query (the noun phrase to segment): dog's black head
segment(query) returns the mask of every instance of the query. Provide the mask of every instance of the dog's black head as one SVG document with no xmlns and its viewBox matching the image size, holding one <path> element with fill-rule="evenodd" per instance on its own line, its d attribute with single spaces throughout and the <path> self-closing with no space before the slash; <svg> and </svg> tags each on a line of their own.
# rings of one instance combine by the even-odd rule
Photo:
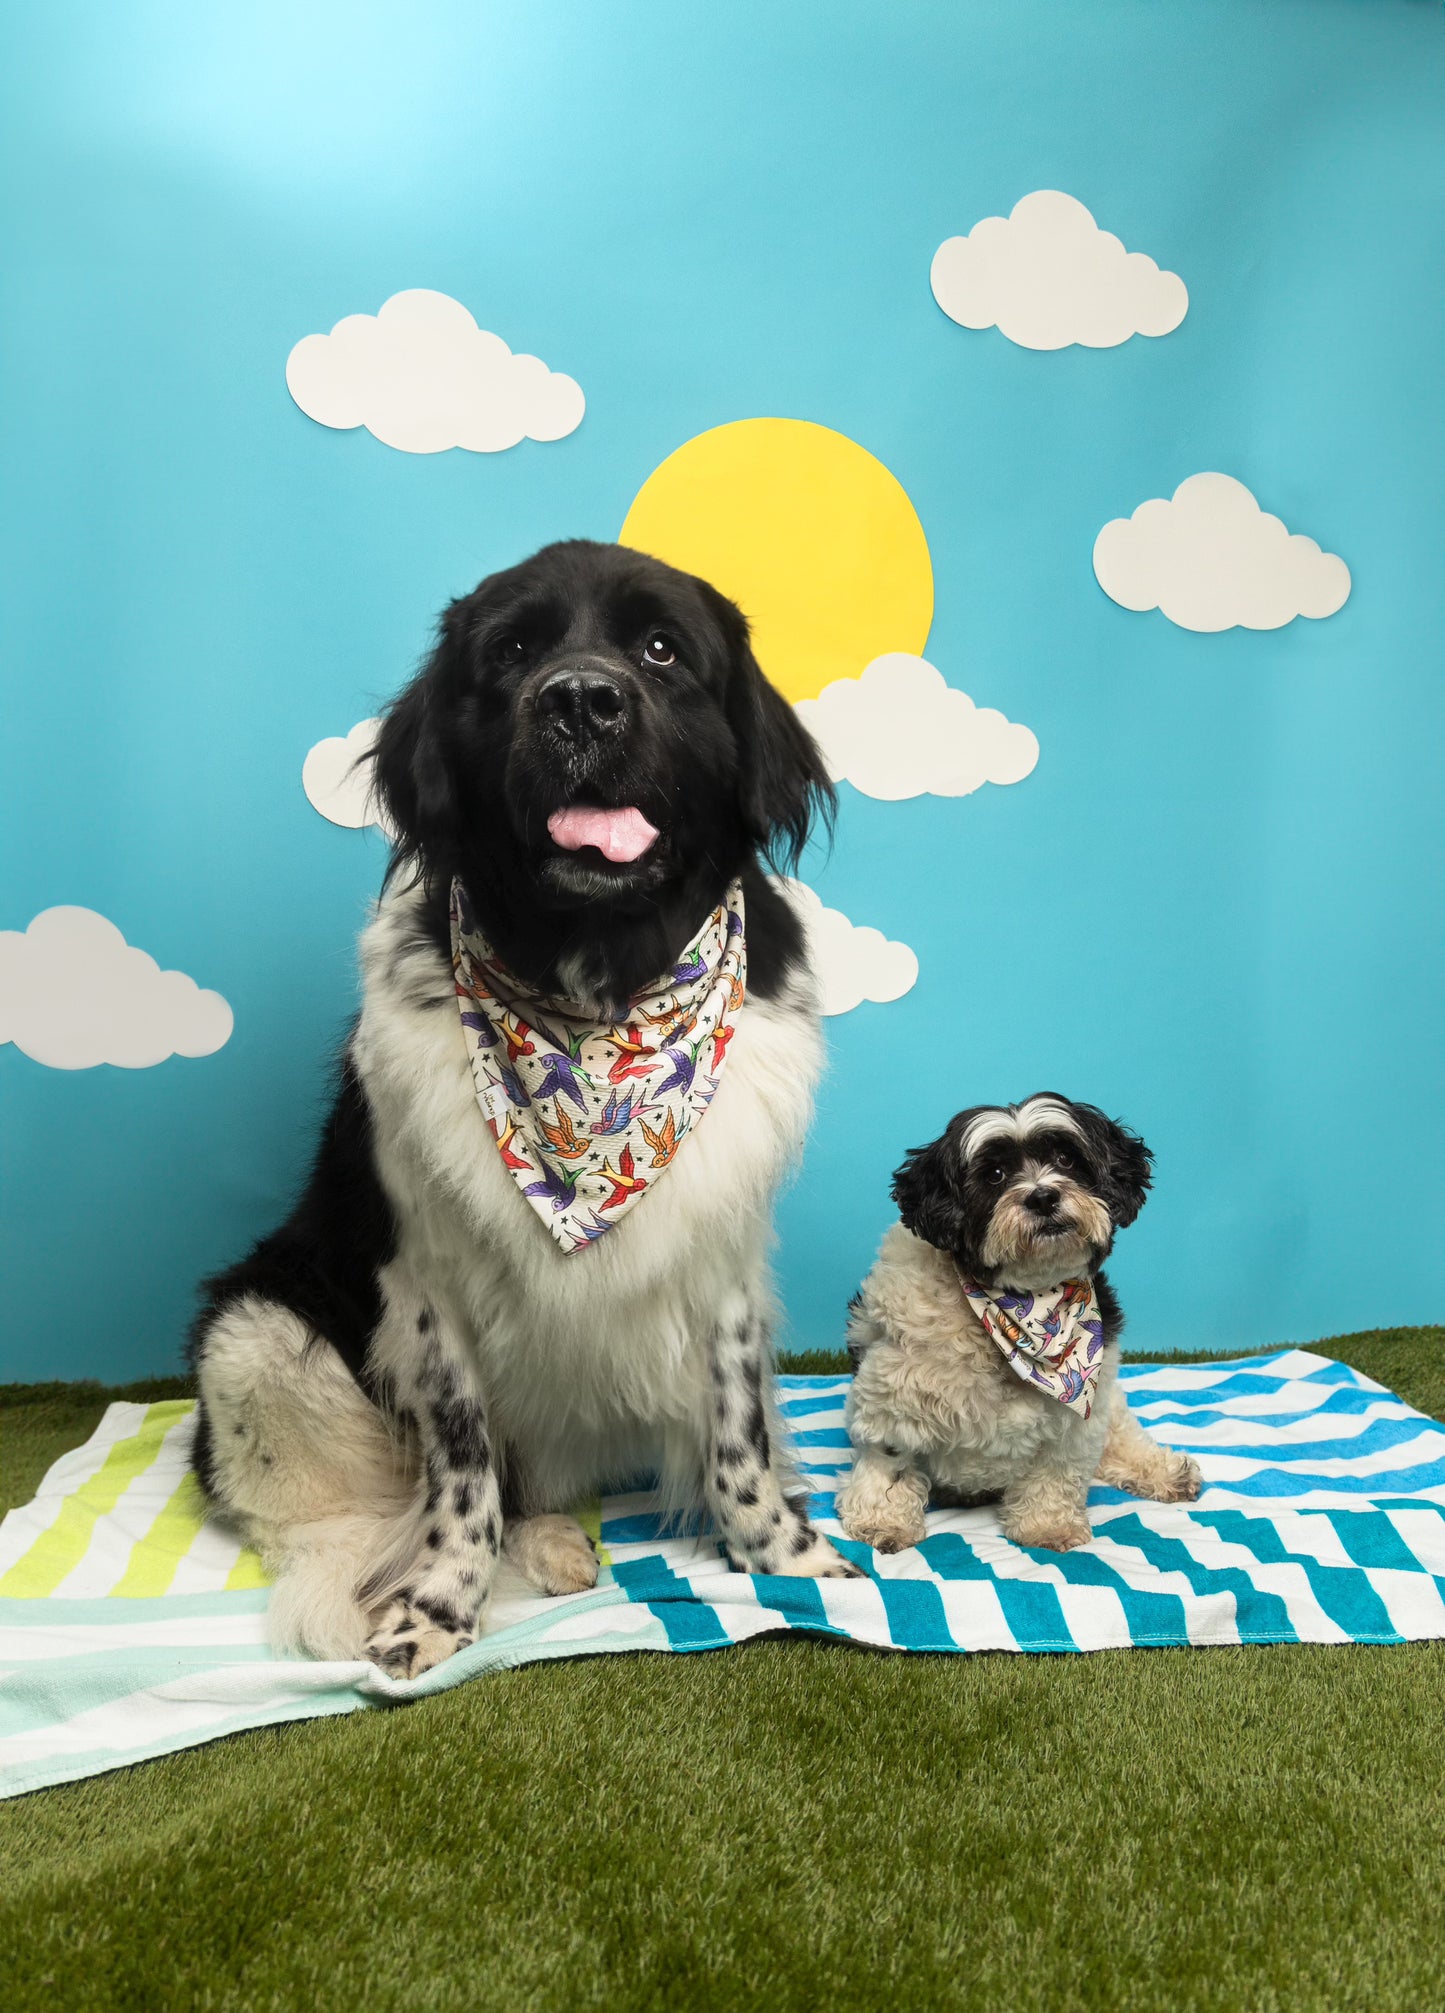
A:
<svg viewBox="0 0 1445 2013">
<path fill-rule="evenodd" d="M 966 1274 L 985 1284 L 1039 1290 L 1098 1269 L 1109 1252 L 1116 1231 L 1130 1224 L 1142 1208 L 1150 1182 L 1151 1153 L 1137 1136 L 1093 1106 L 1042 1092 L 1015 1106 L 977 1107 L 958 1113 L 939 1140 L 910 1152 L 894 1177 L 893 1192 L 904 1225 L 922 1239 L 953 1254 Z"/>
<path fill-rule="evenodd" d="M 437 901 L 460 874 L 483 928 L 508 966 L 528 981 L 601 1000 L 623 1000 L 665 969 L 735 876 L 762 855 L 784 870 L 795 863 L 815 814 L 832 815 L 833 792 L 816 745 L 754 660 L 742 612 L 707 583 L 628 548 L 571 540 L 492 577 L 447 610 L 431 661 L 386 712 L 375 756 L 378 785 L 397 835 L 396 863 L 414 866 Z"/>
</svg>

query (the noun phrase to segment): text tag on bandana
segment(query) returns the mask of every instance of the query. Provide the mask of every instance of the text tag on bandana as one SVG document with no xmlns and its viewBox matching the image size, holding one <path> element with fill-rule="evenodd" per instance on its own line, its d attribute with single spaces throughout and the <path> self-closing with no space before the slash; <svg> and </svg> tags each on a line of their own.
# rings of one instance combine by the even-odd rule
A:
<svg viewBox="0 0 1445 2013">
<path fill-rule="evenodd" d="M 593 1244 L 654 1186 L 712 1102 L 745 995 L 746 960 L 743 889 L 735 882 L 671 971 L 632 1000 L 622 1021 L 604 1026 L 579 1016 L 574 1003 L 547 997 L 528 998 L 477 929 L 460 879 L 451 888 L 451 932 L 455 990 L 477 1098 L 509 1174 L 565 1253 Z"/>
<path fill-rule="evenodd" d="M 1091 1280 L 1073 1280 L 1039 1293 L 987 1290 L 961 1275 L 962 1287 L 981 1324 L 1017 1376 L 1086 1418 L 1090 1416 L 1104 1349 L 1102 1320 Z"/>
</svg>

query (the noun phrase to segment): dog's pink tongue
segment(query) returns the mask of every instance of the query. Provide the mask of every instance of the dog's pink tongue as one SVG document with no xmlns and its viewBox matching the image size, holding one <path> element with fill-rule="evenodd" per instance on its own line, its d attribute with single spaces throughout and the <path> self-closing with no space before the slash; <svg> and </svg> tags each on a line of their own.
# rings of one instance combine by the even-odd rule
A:
<svg viewBox="0 0 1445 2013">
<path fill-rule="evenodd" d="M 555 812 L 548 820 L 548 831 L 555 843 L 565 850 L 576 850 L 588 846 L 594 847 L 613 863 L 626 863 L 640 858 L 659 836 L 658 831 L 635 806 L 614 809 L 574 806 Z"/>
</svg>

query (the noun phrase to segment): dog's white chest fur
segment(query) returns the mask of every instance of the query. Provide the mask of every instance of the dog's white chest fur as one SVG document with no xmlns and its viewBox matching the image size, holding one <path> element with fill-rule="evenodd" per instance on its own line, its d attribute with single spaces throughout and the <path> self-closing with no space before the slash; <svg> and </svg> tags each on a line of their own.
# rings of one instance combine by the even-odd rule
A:
<svg viewBox="0 0 1445 2013">
<path fill-rule="evenodd" d="M 696 1418 L 708 1382 L 702 1340 L 727 1306 L 755 1294 L 766 1260 L 772 1197 L 803 1142 L 821 1055 L 818 1021 L 805 987 L 778 1003 L 749 999 L 743 1008 L 713 1105 L 637 1207 L 588 1249 L 564 1255 L 518 1191 L 477 1104 L 450 968 L 419 932 L 415 893 L 386 897 L 361 942 L 366 999 L 352 1050 L 374 1113 L 378 1167 L 399 1219 L 398 1265 L 452 1297 L 452 1313 L 476 1349 L 496 1427 L 521 1450 L 547 1494 L 594 1487 L 663 1450 L 669 1425 Z"/>
</svg>

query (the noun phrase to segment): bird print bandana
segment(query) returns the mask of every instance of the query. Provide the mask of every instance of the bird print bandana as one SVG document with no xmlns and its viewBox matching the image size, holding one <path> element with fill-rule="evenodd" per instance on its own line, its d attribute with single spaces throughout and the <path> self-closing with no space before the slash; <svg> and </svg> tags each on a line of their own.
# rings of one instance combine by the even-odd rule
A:
<svg viewBox="0 0 1445 2013">
<path fill-rule="evenodd" d="M 1016 1375 L 1087 1419 L 1091 1411 L 1104 1351 L 1102 1320 L 1091 1280 L 1072 1280 L 1042 1292 L 990 1291 L 963 1277 L 963 1289 L 980 1322 Z"/>
<path fill-rule="evenodd" d="M 655 1185 L 712 1102 L 745 996 L 746 965 L 743 888 L 735 882 L 672 969 L 631 1001 L 619 1022 L 600 1025 L 565 999 L 527 996 L 478 931 L 459 878 L 451 889 L 451 931 L 455 989 L 478 1102 L 510 1175 L 565 1254 L 595 1243 Z"/>
</svg>

